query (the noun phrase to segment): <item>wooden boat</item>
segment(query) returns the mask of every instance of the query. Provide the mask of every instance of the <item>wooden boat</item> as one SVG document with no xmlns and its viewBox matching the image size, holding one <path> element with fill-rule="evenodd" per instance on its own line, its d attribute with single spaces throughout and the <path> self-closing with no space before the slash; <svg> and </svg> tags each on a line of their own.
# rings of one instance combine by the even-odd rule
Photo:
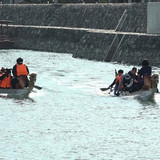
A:
<svg viewBox="0 0 160 160">
<path fill-rule="evenodd" d="M 21 89 L 8 89 L 0 88 L 0 95 L 2 96 L 13 97 L 17 97 L 22 98 L 22 97 L 24 98 L 28 96 L 32 91 L 34 87 L 36 80 L 36 76 L 38 76 L 34 73 L 32 73 L 31 75 L 30 73 L 29 82 L 29 87 Z"/>
</svg>

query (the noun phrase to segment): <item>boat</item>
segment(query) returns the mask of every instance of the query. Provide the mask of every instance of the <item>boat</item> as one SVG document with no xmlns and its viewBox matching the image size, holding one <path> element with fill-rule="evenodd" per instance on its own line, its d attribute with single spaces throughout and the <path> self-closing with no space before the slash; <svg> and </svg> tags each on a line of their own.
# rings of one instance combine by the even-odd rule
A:
<svg viewBox="0 0 160 160">
<path fill-rule="evenodd" d="M 122 97 L 134 97 L 138 99 L 147 100 L 153 99 L 155 94 L 158 92 L 159 75 L 157 74 L 153 74 L 151 77 L 151 88 L 145 89 L 145 88 L 138 91 L 137 91 L 130 93 L 127 91 L 121 91 L 119 96 Z M 111 90 L 113 89 L 109 90 L 109 94 L 112 96 L 114 96 L 113 90 Z M 103 91 L 107 90 L 106 91 L 110 88 L 101 88 L 102 92 Z"/>
<path fill-rule="evenodd" d="M 0 49 L 12 49 L 14 45 L 15 41 L 14 38 L 9 35 L 8 30 L 8 25 L 13 23 L 11 22 L 13 21 L 4 20 L 0 20 L 0 26 L 1 24 L 0 33 Z M 3 27 L 4 25 L 5 27 L 6 28 Z"/>
<path fill-rule="evenodd" d="M 32 91 L 35 85 L 37 74 L 35 73 L 33 73 L 29 75 L 29 86 L 27 88 L 19 89 L 8 89 L 0 88 L 0 96 L 3 97 L 3 96 L 8 97 L 12 97 L 17 98 L 15 97 L 21 98 L 23 97 L 24 98 L 28 96 L 29 96 L 29 95 Z"/>
<path fill-rule="evenodd" d="M 140 91 L 137 91 L 132 93 L 126 92 L 122 93 L 122 95 L 131 96 L 129 95 L 135 96 L 139 98 L 143 98 L 146 99 L 144 98 L 150 99 L 154 98 L 154 96 L 158 91 L 159 75 L 157 74 L 153 74 L 150 79 L 149 82 L 150 80 L 150 88 L 143 87 Z M 145 87 L 145 82 L 149 81 L 148 80 L 148 76 L 146 80 L 145 79 L 144 77 L 144 85 Z"/>
</svg>

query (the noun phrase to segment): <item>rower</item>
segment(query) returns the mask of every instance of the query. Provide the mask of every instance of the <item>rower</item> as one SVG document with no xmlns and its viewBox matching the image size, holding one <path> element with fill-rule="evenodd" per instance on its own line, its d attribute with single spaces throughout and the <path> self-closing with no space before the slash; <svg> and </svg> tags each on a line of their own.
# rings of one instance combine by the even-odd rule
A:
<svg viewBox="0 0 160 160">
<path fill-rule="evenodd" d="M 141 76 L 141 72 L 142 71 L 138 70 L 138 75 L 136 75 L 135 80 L 132 87 L 129 91 L 130 93 L 141 90 L 144 84 L 144 82 Z"/>
<path fill-rule="evenodd" d="M 11 88 L 11 73 L 10 69 L 5 69 L 3 73 L 0 77 L 0 88 Z"/>
<path fill-rule="evenodd" d="M 20 84 L 19 85 L 20 88 L 28 87 L 29 85 L 29 81 L 27 77 L 29 73 L 29 70 L 27 66 L 23 63 L 23 59 L 22 58 L 18 58 L 17 61 L 17 62 L 14 66 L 12 70 L 12 71 L 14 78 L 12 81 L 12 87 L 15 88 L 16 88 L 16 84 L 18 84 L 21 78 L 22 80 L 23 78 L 23 82 Z M 23 83 L 25 84 L 22 84 Z"/>
<path fill-rule="evenodd" d="M 115 82 L 114 80 L 115 84 L 114 82 L 115 86 L 114 91 L 114 95 L 116 95 L 116 93 L 118 89 L 118 88 L 122 88 L 123 86 L 121 83 L 123 72 L 124 71 L 120 69 L 118 72 L 118 75 L 116 77 Z M 112 82 L 112 84 L 113 84 L 113 83 Z"/>
<path fill-rule="evenodd" d="M 120 94 L 120 91 L 123 91 L 121 92 L 125 91 L 129 91 L 131 88 L 133 84 L 133 78 L 127 73 L 124 75 L 122 75 L 120 84 L 119 85 L 116 93 L 114 94 L 117 96 L 121 95 Z"/>
<path fill-rule="evenodd" d="M 142 79 L 143 79 L 144 84 L 143 89 L 146 90 L 150 89 L 151 87 L 151 79 L 152 69 L 150 65 L 149 64 L 148 60 L 143 60 L 142 63 L 142 68 L 140 70 Z"/>
</svg>

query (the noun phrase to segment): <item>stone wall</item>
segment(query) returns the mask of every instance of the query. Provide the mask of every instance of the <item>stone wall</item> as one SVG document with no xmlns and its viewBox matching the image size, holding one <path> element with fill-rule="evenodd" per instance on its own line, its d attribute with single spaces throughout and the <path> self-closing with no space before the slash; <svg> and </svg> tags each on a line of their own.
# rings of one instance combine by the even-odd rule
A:
<svg viewBox="0 0 160 160">
<path fill-rule="evenodd" d="M 132 4 L 126 11 L 126 15 L 127 14 L 126 18 L 123 24 L 121 29 L 118 31 L 129 32 L 134 32 L 143 33 L 147 33 L 147 4 L 145 3 L 146 4 L 140 3 L 136 3 Z"/>
<path fill-rule="evenodd" d="M 16 38 L 15 48 L 24 49 L 46 51 L 65 53 L 72 53 L 74 58 L 85 58 L 91 60 L 104 61 L 116 61 L 122 63 L 126 63 L 135 65 L 139 65 L 144 58 L 148 58 L 152 65 L 160 67 L 160 36 L 156 35 L 150 35 L 146 33 L 135 33 L 138 32 L 146 32 L 146 4 L 98 4 L 92 4 L 90 5 L 19 5 L 0 5 L 0 19 L 4 19 L 13 20 L 16 25 L 10 26 L 7 32 Z M 126 15 L 124 20 L 120 20 L 124 12 Z"/>
<path fill-rule="evenodd" d="M 91 60 L 103 61 L 106 56 L 114 38 L 118 32 L 111 31 L 113 32 L 102 32 L 101 30 L 83 29 L 77 29 L 58 27 L 52 27 L 20 26 L 13 26 L 9 28 L 10 34 L 17 37 L 17 40 L 15 44 L 15 48 L 22 49 L 45 51 L 65 53 L 69 53 L 73 54 L 73 57 L 78 58 L 83 58 Z M 115 61 L 121 63 L 128 64 L 139 65 L 141 61 L 145 58 L 149 59 L 151 65 L 158 66 L 160 67 L 160 36 L 151 35 L 145 34 L 123 34 L 119 31 L 118 34 L 122 34 L 123 36 L 119 46 L 117 46 L 116 52 L 113 53 L 113 57 L 110 61 Z"/>
<path fill-rule="evenodd" d="M 136 65 L 140 65 L 143 59 L 147 59 L 149 60 L 151 65 L 157 66 L 160 67 L 160 36 L 146 35 L 131 35 L 127 34 L 129 35 L 124 35 L 123 39 L 113 58 L 112 57 L 112 61 L 120 62 L 120 63 Z"/>
<path fill-rule="evenodd" d="M 66 53 L 70 53 L 73 54 L 73 57 L 78 58 L 83 58 L 92 60 L 103 61 L 103 60 L 114 37 L 114 35 L 112 34 L 103 33 L 99 32 L 91 32 L 90 30 L 80 29 L 65 28 L 51 27 L 52 28 L 45 27 L 17 26 L 12 26 L 7 29 L 8 32 L 14 37 L 16 37 L 16 42 L 14 46 L 15 48 L 22 49 L 36 50 L 54 52 Z"/>
<path fill-rule="evenodd" d="M 63 4 L 57 5 L 52 4 L 46 5 L 24 5 L 0 5 L 0 19 L 13 20 L 14 24 L 23 25 L 52 26 L 74 27 L 81 28 L 86 28 L 105 29 L 109 29 L 113 30 L 116 29 L 118 23 L 125 10 L 127 10 L 128 14 L 127 18 L 122 28 L 122 31 L 127 31 L 146 32 L 146 4 L 104 4 L 71 4 L 61 5 Z"/>
</svg>

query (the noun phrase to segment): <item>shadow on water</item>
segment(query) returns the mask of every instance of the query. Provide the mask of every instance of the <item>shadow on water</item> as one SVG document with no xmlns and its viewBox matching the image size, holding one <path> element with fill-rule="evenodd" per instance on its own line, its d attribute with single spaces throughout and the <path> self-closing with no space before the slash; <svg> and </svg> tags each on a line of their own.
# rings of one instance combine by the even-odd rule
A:
<svg viewBox="0 0 160 160">
<path fill-rule="evenodd" d="M 145 108 L 143 109 L 147 109 L 149 107 L 158 107 L 158 105 L 156 101 L 154 96 L 152 97 L 143 98 L 141 97 L 137 97 L 134 99 L 137 99 L 140 104 L 143 104 L 141 105 Z"/>
</svg>

